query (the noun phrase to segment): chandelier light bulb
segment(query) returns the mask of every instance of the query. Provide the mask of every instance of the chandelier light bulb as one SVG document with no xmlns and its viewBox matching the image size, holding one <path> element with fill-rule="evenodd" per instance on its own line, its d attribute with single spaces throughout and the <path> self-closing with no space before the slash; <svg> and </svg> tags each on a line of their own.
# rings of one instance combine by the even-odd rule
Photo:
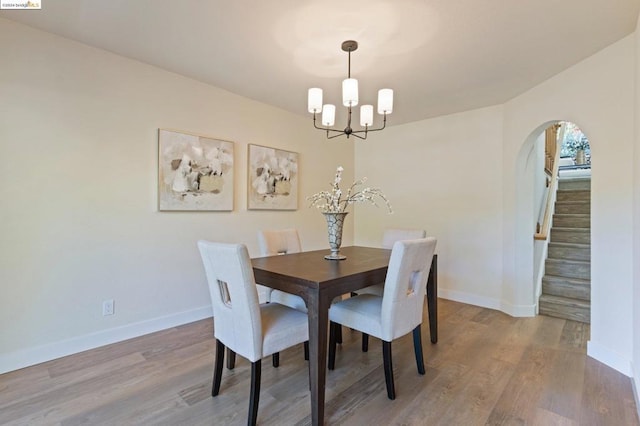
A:
<svg viewBox="0 0 640 426">
<path fill-rule="evenodd" d="M 321 88 L 310 88 L 308 91 L 308 113 L 316 113 L 322 111 L 322 102 L 323 92 Z"/>
<path fill-rule="evenodd" d="M 393 89 L 380 89 L 378 93 L 378 114 L 391 114 L 393 109 Z"/>
<path fill-rule="evenodd" d="M 352 106 L 356 106 L 358 103 L 358 83 L 357 79 L 347 78 L 342 83 L 343 105 L 347 107 Z"/>
<path fill-rule="evenodd" d="M 330 127 L 334 125 L 335 119 L 335 105 L 331 104 L 325 104 L 322 109 L 322 125 L 328 127 Z"/>
<path fill-rule="evenodd" d="M 371 126 L 372 126 L 373 122 L 373 106 L 371 105 L 363 105 L 361 106 L 360 115 L 360 125 L 364 127 Z"/>
</svg>

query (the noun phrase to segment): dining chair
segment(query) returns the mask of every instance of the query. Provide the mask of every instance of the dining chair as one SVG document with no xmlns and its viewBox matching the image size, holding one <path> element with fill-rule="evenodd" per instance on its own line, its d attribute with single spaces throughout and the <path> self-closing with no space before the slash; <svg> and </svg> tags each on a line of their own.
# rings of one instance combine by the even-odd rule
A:
<svg viewBox="0 0 640 426">
<path fill-rule="evenodd" d="M 383 235 L 382 242 L 382 248 L 391 249 L 396 241 L 424 238 L 426 237 L 426 231 L 418 229 L 390 228 L 392 229 L 386 229 Z M 380 283 L 358 290 L 355 294 L 372 294 L 382 297 L 384 290 L 384 283 Z M 363 332 L 362 339 L 362 352 L 368 352 L 368 335 Z"/>
<path fill-rule="evenodd" d="M 260 392 L 261 358 L 309 340 L 308 321 L 306 314 L 290 307 L 276 303 L 259 304 L 257 289 L 251 263 L 246 246 L 239 244 L 228 244 L 203 241 L 199 241 L 198 245 L 207 278 L 213 310 L 214 334 L 216 341 L 216 356 L 212 388 L 212 397 L 219 395 L 223 365 L 225 346 L 251 362 L 251 386 L 248 417 L 248 425 L 256 425 Z"/>
<path fill-rule="evenodd" d="M 261 256 L 271 256 L 298 253 L 302 251 L 300 240 L 298 232 L 295 228 L 287 228 L 289 229 L 271 230 L 262 230 L 258 231 L 258 241 Z M 265 286 L 268 290 L 268 301 L 285 305 L 303 312 L 307 313 L 307 308 L 303 299 L 299 296 L 288 293 L 277 289 L 273 289 Z M 309 349 L 308 342 L 304 342 L 304 356 L 305 360 L 309 360 Z M 274 365 L 279 364 L 278 355 L 274 355 Z"/>
<path fill-rule="evenodd" d="M 336 347 L 335 332 L 342 325 L 382 339 L 384 372 L 388 398 L 395 399 L 395 391 L 392 360 L 392 341 L 409 333 L 413 332 L 414 353 L 419 374 L 423 375 L 425 371 L 422 351 L 421 328 L 426 287 L 431 263 L 436 244 L 436 238 L 428 238 L 398 241 L 393 245 L 382 297 L 371 294 L 360 294 L 332 305 L 329 311 L 330 324 L 328 369 L 332 371 L 335 367 Z"/>
<path fill-rule="evenodd" d="M 258 231 L 258 241 L 261 256 L 267 256 L 282 255 L 302 252 L 301 245 L 297 230 L 293 228 L 288 229 L 274 230 L 262 230 Z M 307 313 L 307 309 L 304 301 L 301 297 L 275 289 L 268 288 L 268 301 L 282 304 Z"/>
<path fill-rule="evenodd" d="M 258 231 L 258 241 L 261 256 L 266 256 L 283 255 L 289 253 L 297 253 L 301 251 L 301 246 L 299 237 L 296 229 L 290 228 L 291 229 L 273 230 L 264 230 Z M 265 286 L 258 283 L 258 286 L 266 289 L 266 301 L 283 304 L 306 313 L 307 309 L 303 299 L 298 296 Z M 235 353 L 229 349 L 227 351 L 227 369 L 233 369 L 235 365 Z M 279 353 L 272 354 L 272 364 L 275 368 L 279 366 Z M 308 341 L 304 344 L 304 353 L 305 361 L 309 359 Z"/>
</svg>

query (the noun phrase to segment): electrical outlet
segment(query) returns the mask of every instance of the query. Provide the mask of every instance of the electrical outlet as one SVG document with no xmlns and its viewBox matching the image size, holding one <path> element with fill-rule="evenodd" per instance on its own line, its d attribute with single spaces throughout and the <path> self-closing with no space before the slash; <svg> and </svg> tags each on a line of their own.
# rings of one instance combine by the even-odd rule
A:
<svg viewBox="0 0 640 426">
<path fill-rule="evenodd" d="M 114 315 L 114 301 L 113 299 L 110 299 L 103 301 L 102 310 L 103 317 L 104 316 Z"/>
</svg>

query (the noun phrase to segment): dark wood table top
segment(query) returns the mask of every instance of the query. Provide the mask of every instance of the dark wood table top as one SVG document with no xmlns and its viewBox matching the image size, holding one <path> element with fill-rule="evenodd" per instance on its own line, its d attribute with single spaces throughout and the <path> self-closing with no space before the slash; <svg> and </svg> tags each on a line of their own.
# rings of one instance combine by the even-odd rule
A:
<svg viewBox="0 0 640 426">
<path fill-rule="evenodd" d="M 384 282 L 391 252 L 387 249 L 355 246 L 342 247 L 339 253 L 348 257 L 343 260 L 324 260 L 324 255 L 328 254 L 328 250 L 319 250 L 276 256 L 257 258 L 252 259 L 252 264 L 256 277 L 256 281 L 262 284 L 269 285 L 265 275 L 272 277 L 268 281 L 274 279 L 280 281 L 286 281 L 312 289 L 334 285 L 337 281 L 342 282 L 350 277 L 355 277 L 362 282 L 362 287 Z"/>
</svg>

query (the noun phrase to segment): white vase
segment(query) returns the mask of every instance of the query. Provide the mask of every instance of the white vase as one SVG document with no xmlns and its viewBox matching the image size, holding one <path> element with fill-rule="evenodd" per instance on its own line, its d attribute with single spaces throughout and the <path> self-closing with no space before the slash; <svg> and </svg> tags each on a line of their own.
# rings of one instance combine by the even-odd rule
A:
<svg viewBox="0 0 640 426">
<path fill-rule="evenodd" d="M 339 254 L 341 243 L 344 221 L 345 217 L 348 213 L 347 212 L 337 213 L 331 213 L 323 212 L 324 215 L 327 222 L 328 232 L 328 236 L 331 253 L 332 254 L 324 256 L 325 259 L 332 260 L 341 260 L 346 259 L 346 256 Z"/>
</svg>

